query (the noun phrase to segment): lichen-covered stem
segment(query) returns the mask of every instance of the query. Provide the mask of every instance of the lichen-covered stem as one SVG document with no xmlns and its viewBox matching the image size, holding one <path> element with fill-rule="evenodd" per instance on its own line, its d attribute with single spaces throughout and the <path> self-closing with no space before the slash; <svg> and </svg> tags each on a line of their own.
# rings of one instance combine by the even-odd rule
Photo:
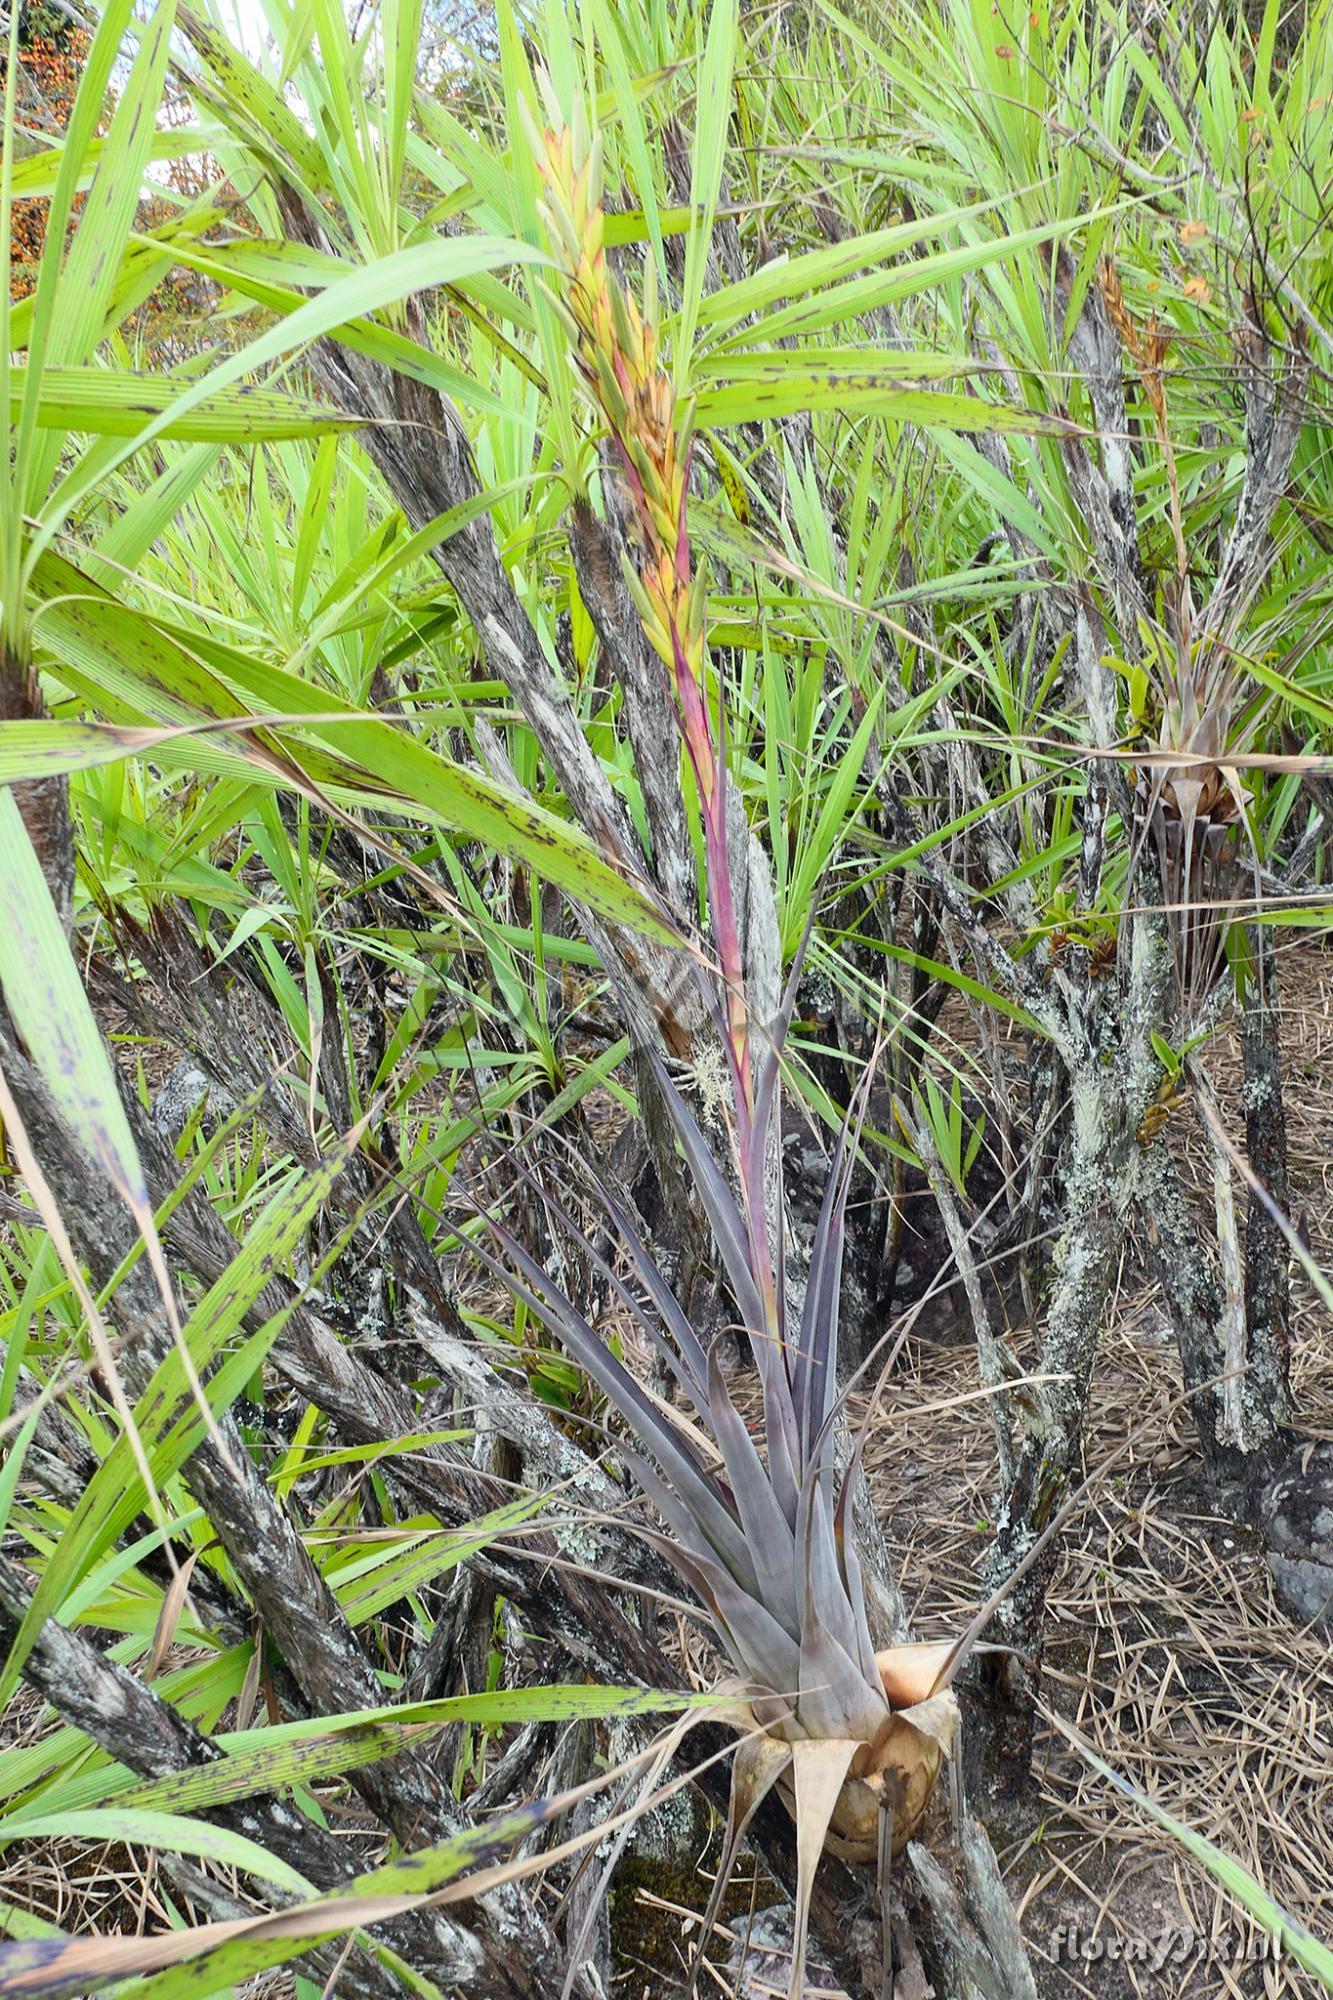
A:
<svg viewBox="0 0 1333 2000">
<path fill-rule="evenodd" d="M 1226 1344 L 1224 1300 L 1213 1265 L 1200 1236 L 1196 1216 L 1165 1145 L 1157 1144 L 1146 1152 L 1140 1191 L 1141 1211 L 1152 1218 L 1151 1246 L 1154 1265 L 1173 1326 L 1205 1470 L 1215 1494 L 1243 1505 L 1247 1494 L 1270 1476 L 1290 1442 L 1262 1376 L 1250 1366 L 1249 1329 L 1239 1382 Z"/>
<path fill-rule="evenodd" d="M 982 1589 L 993 1590 L 1016 1571 L 1063 1503 L 1080 1459 L 1088 1390 L 1134 1174 L 1132 1127 L 1128 1129 L 1122 1096 L 1112 1073 L 1092 1064 L 1074 1077 L 1071 1145 L 1066 1174 L 1066 1224 L 1054 1255 L 1054 1280 L 1043 1332 L 1039 1370 L 1059 1378 L 1022 1392 L 1025 1422 L 1012 1459 L 1012 1474 L 1002 1499 Z M 987 1656 L 981 1667 L 975 1738 L 985 1775 L 1001 1792 L 1023 1782 L 1029 1762 L 1034 1701 L 1042 1654 L 1045 1599 L 1059 1551 L 1055 1542 L 1019 1581 L 997 1612 L 994 1637 L 1012 1652 Z"/>
<path fill-rule="evenodd" d="M 1246 985 L 1241 1012 L 1243 1095 L 1247 1155 L 1251 1170 L 1280 1214 L 1290 1216 L 1290 1187 L 1280 1039 L 1280 1012 L 1273 935 L 1268 925 L 1255 925 L 1250 932 L 1252 974 Z M 1290 1378 L 1290 1284 L 1288 1244 L 1262 1196 L 1252 1191 L 1248 1202 L 1244 1247 L 1244 1292 L 1252 1402 L 1262 1402 L 1269 1424 L 1281 1430 L 1291 1421 L 1293 1406 Z"/>
</svg>

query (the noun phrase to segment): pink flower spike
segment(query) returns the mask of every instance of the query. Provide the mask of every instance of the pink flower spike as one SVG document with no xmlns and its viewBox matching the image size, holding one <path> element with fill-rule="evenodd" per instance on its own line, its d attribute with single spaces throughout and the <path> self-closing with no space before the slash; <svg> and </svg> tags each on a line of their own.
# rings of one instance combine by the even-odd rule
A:
<svg viewBox="0 0 1333 2000">
<path fill-rule="evenodd" d="M 676 572 L 678 580 L 683 584 L 688 584 L 690 568 L 690 554 L 686 515 L 689 480 L 694 446 L 694 441 L 692 437 L 687 445 L 682 466 L 680 503 L 676 543 Z"/>
<path fill-rule="evenodd" d="M 708 730 L 706 714 L 676 625 L 673 618 L 671 629 L 674 671 L 683 707 L 695 708 L 703 718 L 703 729 L 709 740 L 709 746 L 711 752 L 711 734 Z M 694 701 L 687 704 L 686 687 L 694 691 Z M 686 717 L 687 733 L 694 733 L 690 728 L 691 716 Z"/>
<path fill-rule="evenodd" d="M 672 637 L 677 696 L 683 731 L 704 805 L 709 807 L 716 791 L 717 771 L 714 747 L 701 691 L 686 661 L 677 630 L 672 624 Z"/>
</svg>

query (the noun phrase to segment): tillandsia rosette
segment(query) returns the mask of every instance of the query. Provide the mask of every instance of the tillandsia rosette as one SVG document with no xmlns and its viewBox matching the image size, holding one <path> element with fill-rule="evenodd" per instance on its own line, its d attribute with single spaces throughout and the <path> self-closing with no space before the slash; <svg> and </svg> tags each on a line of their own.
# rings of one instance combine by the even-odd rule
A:
<svg viewBox="0 0 1333 2000">
<path fill-rule="evenodd" d="M 679 1411 L 649 1394 L 513 1232 L 492 1216 L 489 1227 L 505 1261 L 480 1253 L 597 1383 L 635 1440 L 621 1451 L 667 1531 L 641 1530 L 686 1582 L 736 1669 L 744 1697 L 719 1711 L 743 1733 L 735 1758 L 727 1839 L 704 1929 L 711 1928 L 741 1841 L 763 1798 L 776 1786 L 797 1824 L 798 1883 L 791 1995 L 803 1992 L 805 1941 L 814 1870 L 825 1847 L 854 1862 L 883 1861 L 901 1850 L 918 1825 L 957 1730 L 957 1703 L 946 1685 L 961 1649 L 952 1643 L 875 1648 L 849 1516 L 866 1429 L 840 1470 L 836 1451 L 838 1327 L 846 1213 L 864 1086 L 837 1140 L 814 1237 L 799 1329 L 789 1338 L 781 1286 L 767 1285 L 777 1310 L 770 1324 L 754 1259 L 756 1231 L 665 1064 L 649 1056 L 756 1361 L 763 1406 L 760 1442 L 753 1437 L 723 1375 L 719 1336 L 706 1349 L 626 1211 L 603 1186 L 597 1190 L 624 1257 L 622 1277 L 557 1202 L 547 1198 L 552 1218 L 578 1245 L 669 1371 L 683 1406 Z M 777 1109 L 782 1049 L 794 1002 L 799 962 L 755 1077 L 754 1132 L 767 1136 Z"/>
<path fill-rule="evenodd" d="M 1240 776 L 1269 700 L 1255 694 L 1243 629 L 1252 591 L 1241 582 L 1248 569 L 1262 575 L 1244 506 L 1225 549 L 1219 586 L 1201 610 L 1194 602 L 1178 465 L 1168 415 L 1166 362 L 1173 335 L 1151 315 L 1141 323 L 1126 304 L 1114 258 L 1102 258 L 1097 277 L 1108 317 L 1137 372 L 1161 453 L 1175 554 L 1174 572 L 1163 573 L 1157 613 L 1138 596 L 1138 669 L 1151 696 L 1152 720 L 1136 757 L 1142 760 L 1132 799 L 1136 856 L 1150 839 L 1159 873 L 1162 907 L 1172 941 L 1180 1000 L 1186 1016 L 1202 1013 L 1225 966 L 1225 933 L 1243 899 L 1244 837 L 1259 894 L 1259 861 L 1245 812 L 1251 796 Z M 1275 423 L 1269 446 L 1289 458 L 1297 434 L 1286 411 Z"/>
</svg>

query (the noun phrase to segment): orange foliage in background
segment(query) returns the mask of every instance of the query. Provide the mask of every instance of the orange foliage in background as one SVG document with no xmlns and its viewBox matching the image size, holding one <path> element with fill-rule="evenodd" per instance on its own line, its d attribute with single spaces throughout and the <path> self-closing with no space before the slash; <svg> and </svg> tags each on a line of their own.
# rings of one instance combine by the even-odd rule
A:
<svg viewBox="0 0 1333 2000">
<path fill-rule="evenodd" d="M 20 122 L 32 134 L 62 134 L 66 128 L 91 38 L 88 30 L 73 23 L 55 8 L 40 4 L 24 7 L 19 22 L 20 63 L 17 111 Z M 32 292 L 45 238 L 48 201 L 43 197 L 15 201 L 11 217 L 10 278 L 11 297 L 18 300 Z"/>
<path fill-rule="evenodd" d="M 20 14 L 19 45 L 18 118 L 34 152 L 48 135 L 55 138 L 66 131 L 92 35 L 45 0 L 35 0 Z M 45 196 L 17 199 L 12 207 L 10 252 L 10 291 L 14 301 L 29 296 L 34 291 L 46 236 L 49 202 Z M 182 269 L 168 273 L 140 309 L 155 340 L 190 316 L 207 316 L 215 290 Z M 193 196 L 207 183 L 209 165 L 200 158 L 188 158 L 170 162 L 164 178 L 180 193 Z M 173 210 L 165 201 L 149 197 L 140 207 L 138 224 L 149 230 L 170 220 Z M 181 97 L 168 102 L 166 113 L 186 111 Z M 84 200 L 81 194 L 74 199 L 72 222 L 76 220 Z M 112 108 L 109 104 L 98 131 L 104 129 Z"/>
</svg>

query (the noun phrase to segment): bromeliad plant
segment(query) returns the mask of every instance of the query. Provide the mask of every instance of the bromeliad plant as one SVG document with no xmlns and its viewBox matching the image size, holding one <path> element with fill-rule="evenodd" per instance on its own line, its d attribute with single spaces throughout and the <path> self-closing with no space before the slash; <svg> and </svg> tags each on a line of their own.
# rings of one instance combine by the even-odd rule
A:
<svg viewBox="0 0 1333 2000">
<path fill-rule="evenodd" d="M 799 1866 L 792 1994 L 800 1994 L 813 1872 L 826 1845 L 850 1859 L 887 1861 L 917 1827 L 955 1730 L 956 1704 L 945 1688 L 955 1648 L 907 1645 L 875 1649 L 849 1517 L 860 1446 L 840 1470 L 836 1452 L 838 1324 L 845 1213 L 868 1074 L 834 1150 L 797 1326 L 788 1322 L 780 1147 L 774 1141 L 783 1051 L 795 1001 L 800 956 L 763 1047 L 753 1048 L 729 869 L 725 759 L 709 713 L 703 579 L 693 570 L 685 519 L 691 427 L 660 364 L 651 298 L 642 316 L 607 274 L 595 144 L 565 127 L 538 140 L 552 239 L 564 264 L 561 298 L 582 379 L 607 428 L 628 496 L 638 546 L 632 593 L 669 680 L 701 807 L 707 903 L 720 970 L 721 997 L 706 973 L 707 998 L 725 1054 L 732 1177 L 717 1162 L 703 1129 L 658 1056 L 647 1052 L 752 1347 L 762 1392 L 762 1451 L 730 1394 L 715 1340 L 707 1349 L 620 1204 L 599 1190 L 637 1286 L 622 1280 L 554 1202 L 557 1224 L 576 1237 L 672 1374 L 692 1419 L 650 1396 L 511 1230 L 491 1224 L 510 1265 L 506 1279 L 594 1379 L 637 1438 L 627 1458 L 671 1536 L 648 1536 L 688 1583 L 739 1673 L 745 1701 L 731 1711 L 746 1734 L 735 1759 L 728 1840 L 713 1899 L 717 1908 L 738 1843 L 763 1798 L 777 1785 L 796 1820 Z"/>
<path fill-rule="evenodd" d="M 1209 599 L 1200 607 L 1194 601 L 1177 454 L 1169 420 L 1165 365 L 1172 342 L 1151 314 L 1141 323 L 1127 305 L 1115 261 L 1107 256 L 1097 270 L 1107 318 L 1138 378 L 1160 455 L 1174 557 L 1160 581 L 1160 612 L 1151 616 L 1136 553 L 1122 568 L 1120 594 L 1137 627 L 1139 701 L 1157 712 L 1144 718 L 1143 766 L 1133 801 L 1136 848 L 1151 839 L 1174 956 L 1182 1024 L 1189 1027 L 1206 1014 L 1225 968 L 1225 938 L 1239 899 L 1243 834 L 1250 844 L 1257 889 L 1259 864 L 1240 771 L 1275 703 L 1273 674 L 1257 680 L 1250 656 L 1259 649 L 1252 614 L 1267 572 L 1271 510 L 1258 492 L 1239 505 Z M 1299 329 L 1291 344 L 1281 391 L 1266 377 L 1256 301 L 1245 300 L 1247 322 L 1237 340 L 1245 386 L 1252 400 L 1251 439 L 1260 431 L 1273 487 L 1280 487 L 1300 441 L 1309 364 Z"/>
</svg>

